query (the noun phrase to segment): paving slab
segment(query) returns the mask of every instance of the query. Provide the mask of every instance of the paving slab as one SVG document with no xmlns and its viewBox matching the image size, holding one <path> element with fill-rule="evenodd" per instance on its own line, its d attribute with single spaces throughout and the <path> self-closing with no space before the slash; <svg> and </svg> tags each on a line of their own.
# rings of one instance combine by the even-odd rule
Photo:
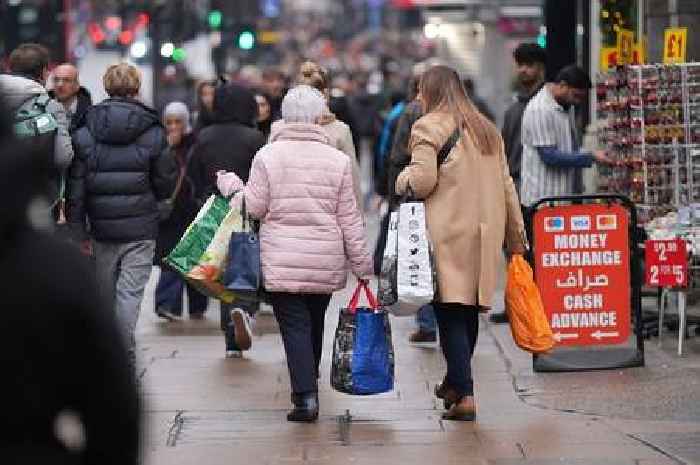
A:
<svg viewBox="0 0 700 465">
<path fill-rule="evenodd" d="M 288 374 L 281 341 L 267 315 L 263 330 L 256 330 L 253 348 L 243 359 L 224 359 L 223 339 L 218 328 L 218 310 L 212 306 L 205 321 L 158 322 L 147 298 L 137 332 L 145 403 L 144 463 L 148 465 L 317 464 L 358 464 L 563 465 L 669 465 L 700 463 L 692 444 L 699 443 L 700 423 L 676 418 L 653 421 L 641 416 L 606 415 L 605 403 L 595 412 L 580 411 L 568 404 L 551 404 L 552 394 L 570 388 L 572 398 L 594 390 L 605 391 L 612 413 L 622 408 L 611 401 L 617 392 L 631 392 L 639 385 L 658 378 L 657 373 L 597 373 L 562 379 L 533 373 L 527 355 L 507 343 L 507 328 L 490 326 L 484 320 L 474 363 L 478 419 L 473 424 L 441 420 L 442 405 L 431 393 L 445 371 L 444 361 L 438 347 L 416 348 L 406 342 L 413 325 L 411 318 L 391 319 L 396 353 L 396 390 L 379 396 L 357 397 L 333 392 L 329 382 L 329 361 L 338 308 L 348 299 L 351 286 L 333 298 L 326 322 L 326 335 L 320 387 L 321 419 L 314 425 L 289 424 L 285 417 L 290 404 Z"/>
</svg>

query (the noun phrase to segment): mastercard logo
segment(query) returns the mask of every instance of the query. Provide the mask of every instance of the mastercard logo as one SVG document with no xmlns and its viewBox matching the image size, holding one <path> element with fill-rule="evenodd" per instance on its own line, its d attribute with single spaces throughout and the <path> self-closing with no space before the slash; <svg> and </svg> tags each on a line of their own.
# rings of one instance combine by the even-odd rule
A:
<svg viewBox="0 0 700 465">
<path fill-rule="evenodd" d="M 544 217 L 544 226 L 545 232 L 560 232 L 564 231 L 565 226 L 565 222 L 563 217 Z"/>
<path fill-rule="evenodd" d="M 617 215 L 611 214 L 605 215 L 596 215 L 596 226 L 598 230 L 617 230 Z"/>
</svg>

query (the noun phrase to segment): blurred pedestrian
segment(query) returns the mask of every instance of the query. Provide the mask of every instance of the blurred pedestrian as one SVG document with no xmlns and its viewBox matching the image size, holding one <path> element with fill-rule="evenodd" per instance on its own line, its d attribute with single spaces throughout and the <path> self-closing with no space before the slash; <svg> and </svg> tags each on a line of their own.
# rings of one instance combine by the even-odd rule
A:
<svg viewBox="0 0 700 465">
<path fill-rule="evenodd" d="M 47 224 L 50 216 L 57 222 L 60 218 L 60 207 L 64 201 L 65 183 L 65 173 L 73 160 L 74 154 L 69 130 L 70 124 L 63 106 L 49 96 L 45 87 L 48 76 L 49 51 L 41 45 L 29 43 L 18 46 L 10 55 L 9 60 L 10 74 L 0 75 L 0 95 L 5 99 L 5 103 L 15 119 L 15 129 L 19 137 L 30 138 L 37 149 L 34 153 L 38 156 L 49 157 L 53 163 L 52 170 L 46 174 L 45 197 L 49 203 L 47 207 Z"/>
<path fill-rule="evenodd" d="M 523 147 L 521 133 L 523 113 L 529 101 L 541 88 L 544 84 L 546 59 L 546 53 L 544 49 L 535 43 L 522 43 L 515 50 L 513 54 L 516 66 L 519 91 L 516 99 L 506 111 L 502 131 L 502 136 L 504 140 L 504 146 L 510 173 L 518 192 L 520 192 L 520 178 Z M 489 316 L 489 321 L 496 323 L 504 323 L 508 321 L 507 312 L 503 311 L 493 312 Z"/>
<path fill-rule="evenodd" d="M 418 98 L 418 85 L 420 81 L 420 74 L 416 73 L 409 85 L 409 96 L 410 100 L 405 107 L 397 123 L 391 151 L 385 163 L 388 183 L 387 190 L 390 210 L 396 210 L 400 204 L 401 195 L 396 192 L 396 180 L 399 174 L 411 162 L 411 154 L 409 146 L 412 128 L 415 122 L 423 116 L 423 110 Z M 409 335 L 409 343 L 420 346 L 433 346 L 437 341 L 437 324 L 432 305 L 425 305 L 418 310 L 415 318 L 416 330 Z M 383 232 L 388 226 L 390 217 L 387 214 L 382 223 Z M 375 261 L 378 256 L 378 251 L 375 251 Z"/>
<path fill-rule="evenodd" d="M 168 153 L 165 132 L 157 113 L 138 100 L 141 83 L 141 73 L 132 65 L 121 63 L 109 67 L 103 77 L 104 88 L 109 98 L 89 110 L 86 116 L 86 125 L 75 133 L 74 140 L 77 155 L 70 172 L 67 211 L 69 223 L 81 236 L 86 237 L 85 224 L 89 221 L 100 289 L 106 300 L 113 303 L 113 308 L 129 347 L 132 365 L 136 364 L 134 331 L 138 319 L 143 293 L 151 272 L 158 230 L 159 214 L 158 201 L 168 199 L 174 190 L 176 171 L 174 160 Z"/>
<path fill-rule="evenodd" d="M 80 85 L 78 70 L 73 64 L 65 63 L 56 67 L 53 71 L 53 88 L 49 93 L 50 96 L 62 104 L 65 110 L 68 121 L 70 121 L 70 134 L 74 133 L 78 128 L 84 126 L 84 119 L 88 109 L 92 106 L 92 100 L 90 92 L 84 87 Z"/>
<path fill-rule="evenodd" d="M 0 279 L 3 284 L 3 321 L 0 327 L 0 361 L 3 371 L 1 392 L 5 399 L 0 426 L 0 462 L 7 465 L 79 464 L 134 465 L 138 464 L 140 433 L 140 409 L 135 379 L 129 367 L 126 349 L 113 316 L 106 304 L 100 301 L 92 268 L 74 248 L 37 228 L 36 219 L 30 212 L 37 196 L 41 195 L 45 183 L 43 175 L 54 169 L 52 159 L 32 152 L 38 148 L 30 140 L 12 141 L 12 115 L 0 101 L 0 197 L 12 200 L 0 203 L 0 236 L 4 239 L 0 256 Z M 66 429 L 70 426 L 84 432 L 79 438 L 69 438 Z"/>
<path fill-rule="evenodd" d="M 436 388 L 436 396 L 444 400 L 448 410 L 442 418 L 453 420 L 474 420 L 476 413 L 471 364 L 478 333 L 478 313 L 490 307 L 497 280 L 500 252 L 505 238 L 510 253 L 524 252 L 523 223 L 517 194 L 509 174 L 501 137 L 496 127 L 477 110 L 466 94 L 458 75 L 453 69 L 437 65 L 424 73 L 419 84 L 419 98 L 425 115 L 413 125 L 410 144 L 411 164 L 398 176 L 396 189 L 399 194 L 405 193 L 410 187 L 417 198 L 425 200 L 428 227 L 434 246 L 439 291 L 439 299 L 434 304 L 440 335 L 440 342 L 447 364 L 447 373 L 442 383 Z M 458 138 L 443 163 L 439 163 L 438 154 L 453 134 Z"/>
<path fill-rule="evenodd" d="M 165 108 L 163 117 L 167 136 L 169 154 L 176 162 L 178 174 L 175 189 L 170 198 L 160 202 L 161 216 L 155 254 L 155 264 L 159 265 L 177 244 L 190 224 L 194 221 L 199 209 L 195 181 L 190 170 L 192 151 L 195 136 L 192 131 L 189 109 L 183 102 L 171 102 Z M 179 274 L 165 267 L 161 267 L 161 272 L 155 293 L 155 311 L 158 316 L 170 321 L 179 320 L 183 313 L 183 290 L 185 290 L 188 298 L 189 319 L 202 320 L 207 309 L 208 298 L 186 283 Z"/>
<path fill-rule="evenodd" d="M 374 171 L 375 179 L 375 190 L 379 196 L 385 197 L 388 195 L 387 188 L 387 161 L 392 145 L 398 122 L 405 109 L 409 101 L 406 92 L 394 92 L 391 97 L 391 106 L 384 121 L 380 137 L 376 146 L 375 153 Z"/>
<path fill-rule="evenodd" d="M 362 219 L 352 188 L 352 164 L 346 155 L 329 145 L 327 132 L 317 123 L 326 110 L 325 97 L 314 88 L 303 85 L 289 91 L 282 104 L 283 127 L 273 134 L 271 143 L 262 149 L 255 158 L 248 183 L 244 189 L 247 211 L 262 222 L 260 233 L 262 268 L 265 289 L 269 294 L 282 335 L 291 380 L 293 409 L 287 416 L 289 421 L 312 422 L 318 418 L 318 381 L 323 342 L 325 313 L 333 292 L 345 288 L 347 279 L 346 260 L 357 278 L 367 278 L 372 272 L 371 256 L 368 250 Z M 219 187 L 224 194 L 244 187 L 241 179 L 232 174 L 220 174 Z"/>
<path fill-rule="evenodd" d="M 258 106 L 253 92 L 247 88 L 233 83 L 218 85 L 215 91 L 213 110 L 214 123 L 205 128 L 197 135 L 197 139 L 192 151 L 192 161 L 193 175 L 197 179 L 199 200 L 202 204 L 208 196 L 217 192 L 216 181 L 216 173 L 223 170 L 235 173 L 243 180 L 247 181 L 254 156 L 266 142 L 264 135 L 257 128 Z M 238 302 L 233 304 L 221 304 L 221 328 L 225 336 L 226 356 L 230 358 L 240 358 L 243 351 L 250 349 L 252 342 L 250 315 L 256 311 L 254 306 Z"/>
<path fill-rule="evenodd" d="M 503 137 L 511 175 L 519 192 L 521 180 L 521 167 L 523 150 L 521 132 L 523 115 L 528 102 L 544 86 L 546 61 L 546 51 L 538 45 L 533 43 L 522 43 L 515 50 L 513 54 L 516 66 L 519 91 L 516 99 L 506 111 L 502 131 Z"/>
<path fill-rule="evenodd" d="M 270 137 L 272 122 L 272 112 L 270 103 L 266 95 L 259 91 L 255 96 L 258 107 L 257 127 L 263 134 L 266 140 Z"/>
<path fill-rule="evenodd" d="M 196 93 L 197 106 L 197 110 L 194 116 L 195 124 L 194 132 L 197 133 L 202 129 L 208 126 L 214 122 L 213 113 L 213 104 L 216 85 L 216 81 L 210 80 L 199 82 Z"/>
<path fill-rule="evenodd" d="M 491 122 L 495 122 L 495 118 L 492 112 L 485 101 L 480 97 L 476 91 L 475 83 L 473 79 L 469 77 L 464 78 L 462 82 L 468 97 L 481 114 L 488 118 Z"/>
<path fill-rule="evenodd" d="M 375 190 L 377 194 L 386 199 L 392 196 L 394 189 L 389 187 L 389 158 L 399 121 L 407 106 L 414 99 L 417 92 L 417 80 L 412 80 L 409 84 L 408 93 L 395 93 L 392 97 L 392 107 L 385 119 L 384 126 L 375 152 Z M 385 249 L 391 212 L 388 208 L 380 222 L 379 235 L 375 246 L 374 257 L 375 275 L 380 274 Z"/>
<path fill-rule="evenodd" d="M 65 110 L 67 119 L 69 123 L 69 131 L 71 135 L 78 129 L 84 125 L 85 116 L 88 110 L 92 105 L 92 99 L 88 90 L 80 85 L 79 80 L 78 71 L 75 66 L 69 63 L 65 63 L 56 67 L 53 72 L 53 89 L 49 92 L 49 96 L 59 102 Z M 60 187 L 63 192 L 59 201 L 57 216 L 56 234 L 68 240 L 74 239 L 71 235 L 65 217 L 65 174 Z"/>
<path fill-rule="evenodd" d="M 328 106 L 330 79 L 328 71 L 313 62 L 307 61 L 301 65 L 297 80 L 297 84 L 302 85 L 307 85 L 316 89 L 322 93 L 326 102 L 324 110 L 317 123 L 322 126 L 328 137 L 331 145 L 345 154 L 350 158 L 351 162 L 353 181 L 353 188 L 358 206 L 362 210 L 362 196 L 360 172 L 360 168 L 357 160 L 355 148 L 349 126 L 336 118 L 334 114 L 330 112 Z M 284 122 L 280 121 L 273 126 L 273 134 L 284 126 Z"/>
<path fill-rule="evenodd" d="M 341 121 L 349 126 L 352 136 L 353 144 L 356 148 L 360 146 L 360 136 L 357 121 L 355 117 L 351 102 L 351 98 L 349 92 L 349 79 L 345 76 L 336 76 L 331 84 L 330 97 L 328 104 L 330 111 Z"/>
<path fill-rule="evenodd" d="M 281 117 L 281 103 L 286 93 L 287 88 L 287 84 L 285 76 L 281 71 L 273 68 L 267 68 L 262 73 L 262 88 L 266 95 L 271 106 L 272 122 L 279 120 Z"/>
</svg>

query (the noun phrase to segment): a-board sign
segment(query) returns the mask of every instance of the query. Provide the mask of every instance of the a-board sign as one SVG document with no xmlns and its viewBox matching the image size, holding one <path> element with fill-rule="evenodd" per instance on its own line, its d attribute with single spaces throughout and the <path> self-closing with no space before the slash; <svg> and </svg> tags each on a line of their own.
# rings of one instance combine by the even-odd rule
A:
<svg viewBox="0 0 700 465">
<path fill-rule="evenodd" d="M 563 346 L 583 346 L 621 344 L 629 340 L 631 324 L 630 248 L 627 210 L 620 205 L 594 204 L 543 206 L 536 211 L 533 218 L 536 280 L 555 339 Z"/>
<path fill-rule="evenodd" d="M 645 241 L 645 281 L 647 285 L 659 287 L 686 287 L 688 282 L 688 261 L 685 241 L 681 239 L 671 239 L 669 240 L 649 240 Z"/>
</svg>

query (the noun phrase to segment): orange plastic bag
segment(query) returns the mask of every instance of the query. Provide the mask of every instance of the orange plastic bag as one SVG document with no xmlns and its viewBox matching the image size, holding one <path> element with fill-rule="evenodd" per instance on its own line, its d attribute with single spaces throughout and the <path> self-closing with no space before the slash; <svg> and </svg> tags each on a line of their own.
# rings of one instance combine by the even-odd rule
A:
<svg viewBox="0 0 700 465">
<path fill-rule="evenodd" d="M 521 255 L 513 255 L 508 268 L 507 280 L 505 293 L 506 309 L 510 324 L 513 339 L 517 346 L 526 351 L 536 354 L 544 353 L 552 349 L 555 343 L 552 332 L 544 308 L 540 293 L 534 281 L 532 269 Z"/>
</svg>

